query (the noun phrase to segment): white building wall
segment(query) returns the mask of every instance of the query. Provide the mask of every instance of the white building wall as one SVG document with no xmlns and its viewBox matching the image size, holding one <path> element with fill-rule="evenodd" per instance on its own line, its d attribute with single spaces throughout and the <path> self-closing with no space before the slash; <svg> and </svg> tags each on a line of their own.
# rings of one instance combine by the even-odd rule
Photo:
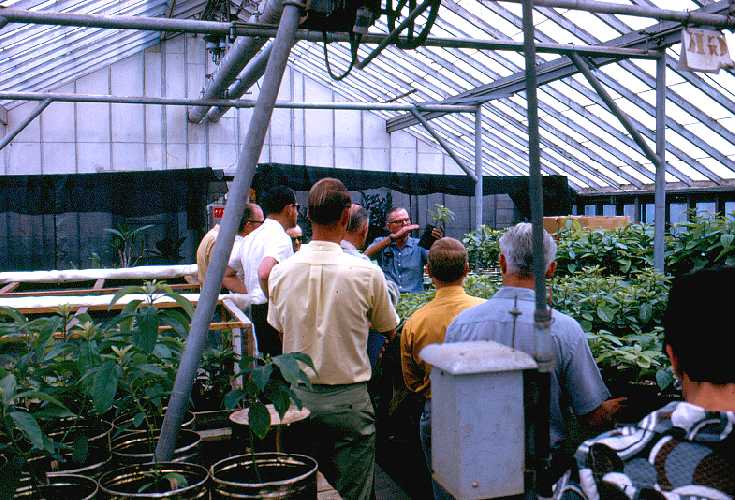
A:
<svg viewBox="0 0 735 500">
<path fill-rule="evenodd" d="M 242 140 L 246 132 L 252 111 L 248 109 L 229 110 L 218 123 L 192 124 L 186 120 L 186 107 L 97 103 L 56 103 L 52 104 L 4 149 L 0 153 L 0 173 L 6 175 L 59 174 L 210 167 L 234 173 Z M 426 143 L 406 132 L 386 133 L 384 118 L 370 112 L 335 110 L 301 110 L 275 109 L 260 161 L 355 169 L 406 172 L 462 174 L 461 169 L 435 145 Z M 205 51 L 202 38 L 183 34 L 53 90 L 57 92 L 163 97 L 199 97 L 207 74 L 216 70 Z M 345 100 L 329 89 L 289 67 L 284 77 L 278 99 L 310 102 Z M 7 114 L 8 128 L 24 118 L 38 103 L 30 102 L 10 109 Z M 259 84 L 244 98 L 255 99 Z M 0 123 L 0 134 L 6 132 Z"/>
</svg>

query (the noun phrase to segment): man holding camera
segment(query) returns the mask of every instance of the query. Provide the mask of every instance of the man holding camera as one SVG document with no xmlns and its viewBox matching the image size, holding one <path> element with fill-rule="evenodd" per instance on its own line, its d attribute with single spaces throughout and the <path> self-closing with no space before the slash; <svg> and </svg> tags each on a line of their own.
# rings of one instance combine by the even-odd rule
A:
<svg viewBox="0 0 735 500">
<path fill-rule="evenodd" d="M 396 283 L 401 293 L 415 293 L 424 291 L 423 272 L 428 256 L 428 249 L 419 246 L 419 239 L 410 236 L 411 232 L 420 228 L 418 224 L 412 224 L 407 209 L 400 207 L 395 207 L 389 211 L 386 218 L 387 222 L 386 227 L 389 233 L 386 237 L 376 238 L 373 242 L 365 251 L 365 255 L 377 261 L 386 278 Z M 435 240 L 444 236 L 439 228 L 432 229 L 432 235 Z"/>
</svg>

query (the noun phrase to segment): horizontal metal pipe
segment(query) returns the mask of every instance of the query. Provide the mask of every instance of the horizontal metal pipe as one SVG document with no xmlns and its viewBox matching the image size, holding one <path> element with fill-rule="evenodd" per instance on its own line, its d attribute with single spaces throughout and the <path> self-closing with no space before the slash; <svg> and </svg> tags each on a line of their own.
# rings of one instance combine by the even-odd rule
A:
<svg viewBox="0 0 735 500">
<path fill-rule="evenodd" d="M 118 29 L 133 29 L 195 33 L 229 34 L 241 36 L 274 37 L 277 30 L 276 26 L 256 23 L 230 23 L 184 19 L 175 19 L 139 16 L 119 16 L 59 13 L 51 12 L 34 12 L 18 9 L 2 9 L 2 17 L 11 22 Z M 633 57 L 655 59 L 657 55 L 656 51 L 618 47 L 585 45 L 538 43 L 537 52 L 568 54 L 579 53 L 584 55 Z M 423 45 L 452 48 L 462 48 L 484 50 L 498 50 L 523 51 L 523 43 L 511 40 L 485 40 L 459 37 L 455 38 L 429 37 Z M 316 42 L 323 42 L 322 31 L 306 30 L 297 30 L 295 39 Z M 386 39 L 387 34 L 373 32 L 362 36 L 361 44 L 379 44 Z M 349 33 L 327 33 L 327 43 L 349 42 Z M 406 43 L 409 39 L 403 35 L 394 39 Z"/>
<path fill-rule="evenodd" d="M 636 5 L 614 3 L 591 0 L 534 0 L 534 7 L 541 7 L 562 8 L 574 10 L 579 10 L 596 13 L 616 14 L 652 18 L 660 20 L 676 21 L 688 24 L 705 25 L 720 28 L 735 28 L 735 16 L 694 12 L 676 11 Z M 523 0 L 498 0 L 513 3 L 521 3 Z"/>
<path fill-rule="evenodd" d="M 77 102 L 96 102 L 130 104 L 165 105 L 196 105 L 223 106 L 239 108 L 253 108 L 257 101 L 249 100 L 199 99 L 126 96 L 62 93 L 16 92 L 0 92 L 0 101 L 5 100 Z M 370 103 L 362 102 L 310 102 L 278 101 L 274 104 L 276 108 L 298 109 L 371 110 L 386 111 L 410 111 L 416 107 L 423 112 L 447 112 L 474 113 L 477 106 L 444 104 L 429 104 Z"/>
<path fill-rule="evenodd" d="M 446 142 L 434 129 L 421 114 L 419 109 L 412 107 L 410 111 L 421 123 L 426 130 L 439 144 L 444 150 L 460 167 L 469 177 L 476 181 L 477 178 L 470 167 L 464 162 Z"/>
</svg>

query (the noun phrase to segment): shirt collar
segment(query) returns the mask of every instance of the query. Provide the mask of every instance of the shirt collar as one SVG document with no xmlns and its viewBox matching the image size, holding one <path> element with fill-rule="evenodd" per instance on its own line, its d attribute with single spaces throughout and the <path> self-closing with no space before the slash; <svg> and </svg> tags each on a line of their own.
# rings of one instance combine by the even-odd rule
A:
<svg viewBox="0 0 735 500">
<path fill-rule="evenodd" d="M 735 411 L 708 411 L 701 407 L 682 401 L 670 403 L 657 411 L 650 414 L 637 425 L 646 430 L 654 432 L 663 432 L 672 427 L 682 429 L 686 434 L 686 439 L 690 441 L 709 442 L 715 442 L 722 441 L 732 434 L 735 428 Z"/>
<path fill-rule="evenodd" d="M 502 286 L 496 293 L 494 297 L 499 298 L 513 298 L 518 297 L 519 300 L 535 301 L 535 293 L 533 290 L 526 288 L 506 286 Z"/>
<path fill-rule="evenodd" d="M 352 243 L 346 240 L 342 240 L 340 243 L 340 247 L 348 251 L 356 251 L 357 249 Z"/>
<path fill-rule="evenodd" d="M 409 237 L 404 245 L 404 247 L 411 247 L 416 246 L 418 241 L 416 238 L 410 237 Z M 395 241 L 391 241 L 391 246 L 395 246 L 397 249 L 397 242 Z"/>
<path fill-rule="evenodd" d="M 456 286 L 450 286 L 444 287 L 437 289 L 435 297 L 437 299 L 463 295 L 466 293 L 463 287 L 458 285 Z"/>
<path fill-rule="evenodd" d="M 337 251 L 342 252 L 342 248 L 339 244 L 327 241 L 319 240 L 311 240 L 308 245 L 303 245 L 308 247 L 313 251 Z"/>
</svg>

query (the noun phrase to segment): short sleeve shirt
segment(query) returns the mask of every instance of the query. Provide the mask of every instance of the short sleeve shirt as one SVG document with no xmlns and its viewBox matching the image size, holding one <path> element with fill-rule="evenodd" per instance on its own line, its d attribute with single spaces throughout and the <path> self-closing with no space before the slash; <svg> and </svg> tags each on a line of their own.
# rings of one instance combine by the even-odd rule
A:
<svg viewBox="0 0 735 500">
<path fill-rule="evenodd" d="M 553 309 L 550 333 L 554 343 L 557 364 L 551 374 L 550 401 L 550 445 L 555 450 L 566 437 L 565 413 L 570 406 L 576 415 L 584 415 L 594 410 L 610 396 L 589 348 L 586 336 L 578 323 L 572 318 Z M 463 311 L 447 329 L 445 342 L 494 341 L 530 354 L 534 352 L 534 323 L 535 291 L 526 288 L 502 287 L 493 297 L 483 304 Z M 520 314 L 515 316 L 510 312 L 515 307 Z"/>
<path fill-rule="evenodd" d="M 378 253 L 375 258 L 386 277 L 396 283 L 401 293 L 424 292 L 423 274 L 429 251 L 418 245 L 419 239 L 410 237 L 401 249 L 393 242 Z M 385 237 L 374 239 L 373 244 L 382 241 Z"/>
<path fill-rule="evenodd" d="M 311 357 L 316 368 L 316 374 L 308 370 L 312 382 L 318 384 L 347 384 L 368 381 L 372 375 L 367 351 L 368 325 L 380 332 L 389 332 L 397 326 L 395 310 L 389 298 L 384 278 L 379 268 L 370 262 L 345 253 L 338 244 L 324 241 L 312 241 L 289 259 L 273 268 L 269 280 L 269 298 L 268 322 L 283 335 L 283 352 L 304 352 Z"/>
<path fill-rule="evenodd" d="M 265 304 L 267 300 L 260 286 L 258 275 L 258 268 L 265 257 L 271 257 L 280 263 L 293 255 L 293 246 L 290 238 L 278 221 L 271 219 L 266 219 L 262 225 L 243 239 L 239 246 L 239 252 L 231 254 L 229 265 L 234 269 L 242 272 L 244 282 L 253 304 Z"/>
<path fill-rule="evenodd" d="M 196 258 L 197 263 L 198 277 L 200 284 L 203 284 L 213 248 L 219 232 L 220 226 L 217 224 L 204 235 L 197 249 Z"/>
</svg>

